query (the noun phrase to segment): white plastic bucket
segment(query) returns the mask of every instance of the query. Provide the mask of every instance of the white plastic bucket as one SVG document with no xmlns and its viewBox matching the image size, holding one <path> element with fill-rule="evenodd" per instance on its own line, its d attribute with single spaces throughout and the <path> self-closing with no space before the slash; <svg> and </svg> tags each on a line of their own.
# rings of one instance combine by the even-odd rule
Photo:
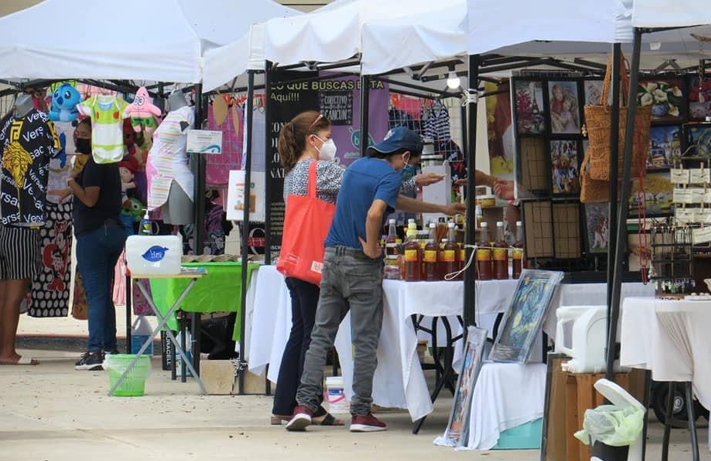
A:
<svg viewBox="0 0 711 461">
<path fill-rule="evenodd" d="M 328 404 L 330 413 L 335 414 L 347 414 L 350 410 L 350 406 L 345 396 L 343 378 L 339 376 L 340 377 L 326 377 L 326 400 Z"/>
</svg>

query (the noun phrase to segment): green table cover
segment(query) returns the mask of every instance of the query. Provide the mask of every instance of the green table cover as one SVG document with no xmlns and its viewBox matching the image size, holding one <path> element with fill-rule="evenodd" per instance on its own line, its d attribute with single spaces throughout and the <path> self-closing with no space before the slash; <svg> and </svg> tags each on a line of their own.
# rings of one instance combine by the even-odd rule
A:
<svg viewBox="0 0 711 461">
<path fill-rule="evenodd" d="M 233 312 L 238 313 L 233 334 L 233 339 L 239 342 L 241 329 L 241 312 L 242 266 L 241 262 L 214 262 L 202 263 L 182 263 L 183 267 L 190 268 L 201 267 L 206 269 L 207 274 L 197 281 L 188 295 L 181 303 L 179 307 L 181 311 L 200 313 Z M 160 312 L 165 315 L 173 304 L 180 296 L 189 283 L 190 279 L 151 279 L 150 282 L 153 299 Z M 248 268 L 247 285 L 249 286 L 253 271 L 259 268 L 261 264 L 249 263 Z M 177 322 L 174 317 L 168 320 L 168 327 L 175 331 L 177 330 Z"/>
</svg>

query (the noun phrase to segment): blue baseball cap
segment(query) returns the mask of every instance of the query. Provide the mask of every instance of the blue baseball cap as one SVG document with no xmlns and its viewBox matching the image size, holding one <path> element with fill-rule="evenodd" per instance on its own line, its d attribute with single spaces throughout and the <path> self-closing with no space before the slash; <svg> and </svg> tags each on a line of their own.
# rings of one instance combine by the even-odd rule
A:
<svg viewBox="0 0 711 461">
<path fill-rule="evenodd" d="M 369 148 L 383 154 L 390 154 L 402 149 L 407 150 L 419 155 L 423 149 L 423 142 L 418 134 L 404 126 L 400 126 L 390 130 L 387 134 L 382 142 Z"/>
</svg>

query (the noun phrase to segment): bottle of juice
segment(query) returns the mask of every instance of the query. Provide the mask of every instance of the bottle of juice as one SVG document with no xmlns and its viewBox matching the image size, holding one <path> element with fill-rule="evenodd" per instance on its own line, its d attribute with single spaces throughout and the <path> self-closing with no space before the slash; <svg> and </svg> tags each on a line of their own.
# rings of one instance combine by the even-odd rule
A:
<svg viewBox="0 0 711 461">
<path fill-rule="evenodd" d="M 497 224 L 497 229 L 496 240 L 494 244 L 493 255 L 494 278 L 498 280 L 505 280 L 509 279 L 508 250 L 508 245 L 505 240 L 504 233 L 504 223 L 500 221 Z"/>
<path fill-rule="evenodd" d="M 388 234 L 385 240 L 385 252 L 386 264 L 392 264 L 397 258 L 397 240 L 396 219 L 389 219 L 389 225 Z"/>
<path fill-rule="evenodd" d="M 517 221 L 516 226 L 517 226 L 516 241 L 514 248 L 512 252 L 512 278 L 517 280 L 520 276 L 523 268 L 524 248 L 524 241 L 523 226 L 521 221 Z"/>
<path fill-rule="evenodd" d="M 417 238 L 417 231 L 410 228 L 407 233 L 407 240 L 404 247 L 404 281 L 421 281 L 421 248 Z"/>
<path fill-rule="evenodd" d="M 448 239 L 443 247 L 442 266 L 442 277 L 452 273 L 458 272 L 459 268 L 459 248 L 456 242 L 456 232 L 454 223 L 450 222 L 448 225 Z"/>
<path fill-rule="evenodd" d="M 429 281 L 434 281 L 439 280 L 439 262 L 438 264 L 439 256 L 439 246 L 436 242 L 436 223 L 430 223 L 430 234 L 424 250 L 424 280 Z"/>
<path fill-rule="evenodd" d="M 491 256 L 492 256 L 490 247 L 491 243 L 489 237 L 488 226 L 488 222 L 481 222 L 481 231 L 480 240 L 477 245 L 476 256 L 477 270 L 478 280 L 491 280 L 493 276 L 493 268 Z"/>
</svg>

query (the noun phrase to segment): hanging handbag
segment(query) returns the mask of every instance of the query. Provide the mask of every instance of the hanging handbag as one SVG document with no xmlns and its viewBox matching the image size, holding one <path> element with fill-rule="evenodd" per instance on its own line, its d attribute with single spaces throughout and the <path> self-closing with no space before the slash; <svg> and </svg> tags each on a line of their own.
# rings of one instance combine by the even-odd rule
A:
<svg viewBox="0 0 711 461">
<path fill-rule="evenodd" d="M 291 195 L 287 197 L 281 252 L 277 263 L 277 270 L 287 277 L 293 277 L 316 285 L 320 285 L 325 250 L 324 245 L 335 211 L 335 205 L 328 203 L 317 198 L 316 189 L 317 180 L 316 175 L 317 161 L 310 163 L 306 196 Z"/>
<path fill-rule="evenodd" d="M 609 202 L 609 181 L 603 181 L 592 179 L 590 175 L 590 156 L 589 150 L 585 153 L 583 162 L 581 166 L 580 173 L 581 190 L 580 199 L 581 203 L 604 203 Z"/>
<path fill-rule="evenodd" d="M 608 59 L 600 104 L 584 106 L 584 110 L 589 143 L 588 155 L 589 159 L 589 175 L 592 180 L 608 181 L 610 177 L 610 153 L 611 117 L 612 107 L 608 105 L 612 76 L 612 57 Z M 644 173 L 649 147 L 649 139 L 651 119 L 651 106 L 642 107 L 638 106 L 636 111 L 633 150 L 632 176 L 638 176 Z M 620 77 L 621 83 L 622 104 L 619 110 L 619 175 L 622 175 L 624 145 L 627 116 L 629 82 L 626 70 L 626 60 L 622 57 Z M 631 103 L 636 103 L 636 90 Z"/>
</svg>

